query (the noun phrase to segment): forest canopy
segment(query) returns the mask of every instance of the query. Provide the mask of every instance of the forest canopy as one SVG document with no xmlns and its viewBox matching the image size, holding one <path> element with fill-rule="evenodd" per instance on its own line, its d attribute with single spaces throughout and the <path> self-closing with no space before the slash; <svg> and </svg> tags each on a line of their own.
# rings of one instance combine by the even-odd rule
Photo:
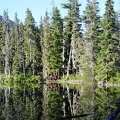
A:
<svg viewBox="0 0 120 120">
<path fill-rule="evenodd" d="M 69 0 L 65 3 L 61 3 L 63 10 L 64 8 L 67 12 L 66 16 L 62 17 L 60 11 L 57 6 L 53 6 L 51 15 L 46 11 L 45 15 L 41 18 L 39 26 L 37 26 L 31 10 L 27 9 L 24 23 L 20 22 L 16 12 L 15 15 L 14 25 L 10 26 L 9 16 L 7 11 L 4 11 L 2 20 L 0 23 L 0 76 L 4 76 L 8 78 L 12 77 L 17 80 L 20 76 L 26 79 L 29 75 L 30 76 L 43 79 L 48 79 L 49 75 L 55 73 L 59 73 L 64 76 L 68 79 L 70 75 L 78 76 L 82 79 L 100 81 L 115 81 L 115 82 L 120 80 L 120 23 L 119 12 L 114 10 L 114 4 L 113 0 L 106 0 L 105 9 L 104 15 L 101 18 L 99 4 L 97 0 L 88 0 L 85 10 L 81 16 L 80 12 L 81 8 L 81 4 L 76 0 Z"/>
</svg>

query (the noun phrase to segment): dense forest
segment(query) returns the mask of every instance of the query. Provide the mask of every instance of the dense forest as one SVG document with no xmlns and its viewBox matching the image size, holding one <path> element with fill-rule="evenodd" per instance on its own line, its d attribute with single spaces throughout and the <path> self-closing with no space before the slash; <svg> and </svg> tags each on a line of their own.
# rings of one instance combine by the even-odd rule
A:
<svg viewBox="0 0 120 120">
<path fill-rule="evenodd" d="M 32 15 L 32 13 L 28 8 L 26 11 L 26 17 L 24 23 L 20 22 L 16 12 L 15 15 L 14 23 L 13 27 L 10 27 L 9 20 L 9 16 L 7 11 L 3 11 L 3 18 L 1 23 L 0 21 L 0 76 L 5 78 L 19 79 L 27 79 L 28 77 L 32 79 L 45 79 L 52 73 L 60 73 L 67 78 L 71 75 L 78 76 L 82 79 L 97 81 L 113 81 L 117 82 L 120 81 L 120 19 L 119 12 L 114 10 L 114 4 L 113 0 L 106 0 L 105 8 L 105 12 L 103 16 L 99 15 L 100 11 L 99 4 L 96 0 L 89 0 L 82 15 L 80 15 L 81 4 L 79 4 L 78 0 L 68 0 L 68 3 L 61 3 L 63 9 L 66 9 L 67 15 L 62 18 L 59 10 L 56 5 L 52 7 L 52 15 L 50 15 L 47 10 L 44 16 L 45 17 L 41 17 L 40 25 L 37 27 L 35 20 Z"/>
</svg>

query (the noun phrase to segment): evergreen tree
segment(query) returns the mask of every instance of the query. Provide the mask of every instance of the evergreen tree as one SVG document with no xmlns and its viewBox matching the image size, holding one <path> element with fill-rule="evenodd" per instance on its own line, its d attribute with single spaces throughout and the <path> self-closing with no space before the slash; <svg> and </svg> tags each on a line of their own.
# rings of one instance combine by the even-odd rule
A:
<svg viewBox="0 0 120 120">
<path fill-rule="evenodd" d="M 22 22 L 20 22 L 19 25 L 19 62 L 20 66 L 19 64 L 20 70 L 19 68 L 20 72 L 20 73 L 24 73 L 24 78 L 25 76 L 25 57 L 24 44 L 24 26 Z"/>
<path fill-rule="evenodd" d="M 115 76 L 118 70 L 116 66 L 117 62 L 117 59 L 119 55 L 118 52 L 119 54 L 118 50 L 119 52 L 117 45 L 118 47 L 119 41 L 120 40 L 118 40 L 114 37 L 115 35 L 116 29 L 115 12 L 113 6 L 113 1 L 111 0 L 107 0 L 105 6 L 106 4 L 104 16 L 102 21 L 102 25 L 103 31 L 101 36 L 101 40 L 99 46 L 100 46 L 100 50 L 99 55 L 97 60 L 96 73 L 97 74 L 96 77 L 98 80 L 109 81 L 110 79 L 111 78 Z"/>
<path fill-rule="evenodd" d="M 41 20 L 41 28 L 40 26 L 41 32 L 40 31 L 41 36 L 41 43 L 42 55 L 42 59 L 43 73 L 43 77 L 45 80 L 48 76 L 50 70 L 49 67 L 49 52 L 50 38 L 50 26 L 49 19 L 50 21 L 48 14 L 48 13 L 47 11 L 43 20 L 43 24 Z"/>
<path fill-rule="evenodd" d="M 41 56 L 42 58 L 41 45 L 41 41 L 40 30 L 37 26 L 35 29 L 36 32 L 35 33 L 36 47 L 37 48 L 36 55 L 36 62 L 35 67 L 36 71 L 36 75 L 40 75 L 42 71 L 42 60 Z"/>
<path fill-rule="evenodd" d="M 3 26 L 2 22 L 0 22 L 0 77 L 4 72 L 4 58 L 3 49 L 4 45 L 3 32 L 3 28 L 2 30 Z"/>
<path fill-rule="evenodd" d="M 17 68 L 16 69 L 14 64 L 15 64 L 16 61 L 17 66 L 16 64 L 16 67 L 18 67 L 19 64 L 18 59 L 20 57 L 15 55 L 18 55 L 18 48 L 19 34 L 19 27 L 18 29 L 19 25 L 19 22 L 17 16 L 17 14 L 15 14 L 15 22 L 14 20 L 15 23 L 12 29 L 11 28 L 10 37 L 11 37 L 10 44 L 10 54 L 11 68 L 12 73 L 15 74 L 14 71 L 17 73 L 19 70 L 17 70 Z M 16 56 L 16 60 L 15 60 L 15 56 Z M 14 68 L 13 67 L 14 65 Z"/>
<path fill-rule="evenodd" d="M 36 30 L 35 21 L 30 10 L 28 9 L 27 8 L 25 21 L 24 34 L 24 43 L 25 59 L 25 64 L 26 72 L 34 75 L 35 73 L 36 75 L 36 67 L 37 57 L 38 57 L 37 55 L 39 51 L 38 50 L 36 39 L 36 33 L 35 35 Z"/>
<path fill-rule="evenodd" d="M 19 73 L 23 73 L 23 60 L 24 56 L 23 51 L 23 41 L 24 43 L 23 38 L 23 29 L 22 25 L 23 27 L 22 23 L 19 23 L 19 21 L 17 17 L 17 13 L 15 13 L 15 18 L 14 25 L 11 31 L 11 35 L 10 33 L 11 37 L 10 46 L 11 56 L 10 54 L 11 58 L 11 70 L 13 75 L 18 75 Z"/>
<path fill-rule="evenodd" d="M 99 41 L 98 35 L 99 36 L 101 31 L 100 30 L 100 17 L 98 13 L 99 13 L 99 9 L 97 0 L 93 0 L 90 2 L 89 0 L 88 3 L 84 12 L 83 16 L 82 20 L 83 18 L 83 23 L 85 23 L 85 31 L 83 35 L 83 41 L 82 45 L 83 47 L 82 51 L 80 50 L 81 51 L 80 54 L 81 52 L 80 59 L 80 63 L 82 74 L 89 79 L 92 78 L 94 78 L 94 72 L 96 61 L 97 56 L 99 49 L 98 45 Z"/>
<path fill-rule="evenodd" d="M 79 8 L 80 4 L 79 5 L 78 0 L 74 0 L 72 4 L 73 7 L 71 8 L 75 8 L 71 11 L 72 13 L 70 14 L 74 14 L 72 16 L 72 29 L 71 33 L 72 31 L 71 42 L 71 48 L 70 52 L 71 50 L 70 54 L 71 52 L 72 66 L 73 68 L 72 69 L 74 74 L 76 74 L 78 71 L 79 73 L 78 68 L 78 61 L 79 63 L 78 51 L 79 47 L 78 49 L 78 45 L 81 41 L 81 22 L 80 24 L 81 21 Z"/>
<path fill-rule="evenodd" d="M 51 37 L 50 41 L 49 56 L 50 54 L 49 59 L 50 57 L 49 62 L 50 73 L 60 72 L 62 67 L 62 52 L 63 48 L 62 50 L 63 44 L 63 23 L 62 19 L 60 15 L 60 13 L 57 7 L 54 7 L 53 10 L 52 20 L 51 29 Z"/>
<path fill-rule="evenodd" d="M 115 35 L 114 36 L 117 41 L 118 41 L 118 45 L 116 45 L 116 46 L 118 50 L 119 51 L 115 51 L 119 53 L 116 54 L 120 55 L 120 11 L 119 11 L 117 12 L 116 13 L 116 28 Z M 120 72 L 120 56 L 117 56 L 116 61 L 116 66 Z"/>
<path fill-rule="evenodd" d="M 64 48 L 65 48 L 64 52 L 65 50 L 64 54 L 65 58 L 64 62 L 65 66 L 65 69 L 67 69 L 67 75 L 68 75 L 70 70 L 73 70 L 74 74 L 77 69 L 78 65 L 77 66 L 78 60 L 78 55 L 77 57 L 78 47 L 78 43 L 80 39 L 81 26 L 80 21 L 81 21 L 79 12 L 79 8 L 80 4 L 79 5 L 78 0 L 69 0 L 69 2 L 64 4 L 62 4 L 63 8 L 68 9 L 68 14 L 65 18 L 64 21 L 65 19 L 64 32 Z"/>
<path fill-rule="evenodd" d="M 43 21 L 42 17 L 41 17 L 39 30 L 40 33 L 39 34 L 41 41 L 40 42 L 40 46 L 42 42 L 41 42 L 43 38 Z"/>
<path fill-rule="evenodd" d="M 5 60 L 4 67 L 4 74 L 5 72 L 6 77 L 10 77 L 10 49 L 9 51 L 10 47 L 9 49 L 10 43 L 10 34 L 9 36 L 10 32 L 9 23 L 9 19 L 7 11 L 4 11 L 3 18 L 3 32 L 4 36 L 3 34 L 4 44 L 4 49 L 3 47 L 4 55 L 4 62 Z"/>
</svg>

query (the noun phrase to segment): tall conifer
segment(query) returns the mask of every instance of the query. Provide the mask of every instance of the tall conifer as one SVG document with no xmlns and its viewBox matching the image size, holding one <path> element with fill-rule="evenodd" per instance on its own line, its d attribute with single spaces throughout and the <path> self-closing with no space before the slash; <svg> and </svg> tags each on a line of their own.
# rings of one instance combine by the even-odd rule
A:
<svg viewBox="0 0 120 120">
<path fill-rule="evenodd" d="M 99 41 L 99 37 L 98 37 L 100 34 L 100 22 L 99 9 L 97 0 L 91 0 L 93 1 L 88 1 L 85 11 L 84 11 L 82 19 L 83 19 L 83 22 L 85 26 L 85 31 L 83 35 L 83 48 L 81 52 L 80 61 L 81 61 L 80 63 L 82 74 L 88 78 L 89 79 L 94 77 L 94 73 L 96 61 L 97 56 L 99 49 L 98 45 Z"/>
<path fill-rule="evenodd" d="M 65 50 L 64 54 L 65 58 L 64 62 L 66 71 L 67 71 L 67 75 L 68 75 L 70 70 L 72 70 L 73 73 L 75 73 L 78 67 L 78 58 L 77 54 L 78 50 L 78 42 L 80 41 L 81 25 L 80 13 L 79 9 L 80 3 L 79 5 L 78 0 L 69 0 L 69 2 L 67 3 L 62 4 L 62 7 L 68 10 L 68 13 L 66 17 L 65 15 L 64 22 L 65 20 L 64 24 L 65 22 L 64 29 L 64 46 Z"/>
<path fill-rule="evenodd" d="M 97 61 L 97 67 L 96 71 L 97 75 L 96 77 L 98 80 L 102 80 L 107 82 L 108 80 L 109 82 L 110 78 L 114 77 L 116 73 L 119 70 L 116 67 L 117 61 L 116 61 L 119 55 L 118 53 L 118 49 L 117 44 L 118 46 L 119 42 L 115 37 L 114 38 L 116 30 L 115 13 L 113 6 L 113 0 L 107 0 L 105 6 L 105 11 L 102 22 L 102 27 L 103 31 L 101 36 L 101 40 L 99 46 L 100 46 L 100 50 L 99 55 Z"/>
<path fill-rule="evenodd" d="M 51 27 L 52 28 L 51 31 L 50 47 L 49 51 L 50 57 L 49 65 L 50 69 L 50 72 L 55 72 L 53 73 L 57 72 L 61 72 L 60 71 L 62 67 L 62 52 L 63 48 L 62 50 L 63 44 L 63 22 L 59 11 L 57 7 L 54 7 L 53 10 L 52 20 Z"/>
<path fill-rule="evenodd" d="M 10 38 L 11 36 L 10 45 L 10 49 L 11 53 L 10 51 L 11 55 L 10 53 L 11 61 L 11 70 L 13 75 L 18 75 L 19 73 L 23 73 L 23 60 L 24 56 L 23 51 L 23 41 L 24 43 L 23 38 L 23 29 L 22 25 L 23 27 L 22 23 L 19 23 L 19 19 L 17 17 L 17 13 L 15 13 L 15 16 L 14 25 L 11 31 Z"/>
<path fill-rule="evenodd" d="M 36 42 L 36 38 L 35 34 L 36 30 L 35 21 L 32 15 L 32 12 L 28 9 L 27 8 L 25 21 L 24 34 L 24 40 L 25 38 L 24 42 L 25 58 L 25 62 L 26 72 L 30 72 L 32 74 L 36 74 L 36 68 L 35 70 L 36 66 L 36 62 L 38 50 Z"/>
<path fill-rule="evenodd" d="M 4 45 L 3 32 L 3 28 L 2 30 L 3 26 L 2 22 L 0 22 L 0 77 L 4 72 L 4 58 L 3 49 Z"/>
<path fill-rule="evenodd" d="M 41 34 L 40 32 L 41 36 L 41 43 L 42 55 L 42 59 L 43 73 L 43 77 L 45 80 L 48 76 L 50 70 L 49 67 L 49 52 L 50 38 L 50 21 L 47 10 L 45 16 L 43 19 L 43 24 L 41 20 Z"/>
<path fill-rule="evenodd" d="M 4 50 L 5 59 L 5 63 L 4 66 L 5 64 L 4 70 L 4 74 L 5 72 L 6 77 L 10 77 L 10 52 L 9 48 L 10 44 L 10 34 L 9 21 L 9 17 L 7 11 L 4 11 L 3 18 L 3 32 L 4 36 L 3 34 L 4 39 L 3 37 L 4 41 L 4 48 L 3 52 Z"/>
</svg>

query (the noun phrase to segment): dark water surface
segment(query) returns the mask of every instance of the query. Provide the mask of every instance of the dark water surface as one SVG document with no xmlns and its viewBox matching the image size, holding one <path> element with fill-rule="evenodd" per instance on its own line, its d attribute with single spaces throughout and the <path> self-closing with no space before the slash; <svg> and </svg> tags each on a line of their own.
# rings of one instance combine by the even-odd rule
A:
<svg viewBox="0 0 120 120">
<path fill-rule="evenodd" d="M 120 98 L 120 89 L 111 87 L 107 88 L 100 88 L 96 86 L 91 85 L 69 84 L 59 84 L 55 83 L 47 84 L 27 83 L 25 84 L 15 83 L 11 85 L 1 85 L 0 88 L 0 120 L 105 120 L 106 116 L 110 114 L 113 110 L 114 111 L 119 105 L 120 104 L 115 102 Z"/>
</svg>

